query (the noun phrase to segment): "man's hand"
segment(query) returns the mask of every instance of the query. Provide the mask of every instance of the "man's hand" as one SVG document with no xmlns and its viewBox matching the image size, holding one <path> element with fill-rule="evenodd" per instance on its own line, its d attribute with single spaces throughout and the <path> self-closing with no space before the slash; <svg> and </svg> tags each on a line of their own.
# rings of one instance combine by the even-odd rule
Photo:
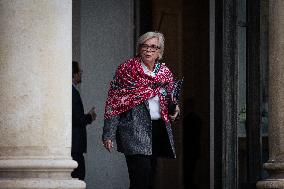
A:
<svg viewBox="0 0 284 189">
<path fill-rule="evenodd" d="M 104 146 L 110 153 L 112 148 L 113 148 L 113 144 L 112 140 L 108 139 L 106 140 L 104 140 L 103 143 Z"/>
<path fill-rule="evenodd" d="M 174 114 L 173 115 L 169 115 L 170 120 L 173 122 L 176 120 L 180 112 L 180 109 L 178 105 L 176 105 L 174 112 Z"/>
<path fill-rule="evenodd" d="M 88 113 L 89 114 L 92 116 L 92 120 L 94 121 L 96 119 L 97 115 L 95 111 L 95 107 L 92 107 Z"/>
</svg>

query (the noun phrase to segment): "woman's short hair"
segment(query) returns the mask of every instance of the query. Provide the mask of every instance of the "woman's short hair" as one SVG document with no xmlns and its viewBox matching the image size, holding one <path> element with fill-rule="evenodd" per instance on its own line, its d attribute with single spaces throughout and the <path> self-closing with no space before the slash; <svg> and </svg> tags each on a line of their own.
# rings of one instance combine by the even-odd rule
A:
<svg viewBox="0 0 284 189">
<path fill-rule="evenodd" d="M 136 48 L 136 54 L 138 55 L 140 51 L 140 46 L 146 41 L 150 39 L 155 37 L 156 38 L 158 39 L 159 43 L 160 51 L 158 60 L 162 59 L 162 58 L 164 51 L 164 40 L 165 42 L 164 35 L 162 33 L 158 32 L 154 31 L 156 32 L 151 31 L 149 32 L 148 32 L 140 36 L 137 41 Z"/>
</svg>

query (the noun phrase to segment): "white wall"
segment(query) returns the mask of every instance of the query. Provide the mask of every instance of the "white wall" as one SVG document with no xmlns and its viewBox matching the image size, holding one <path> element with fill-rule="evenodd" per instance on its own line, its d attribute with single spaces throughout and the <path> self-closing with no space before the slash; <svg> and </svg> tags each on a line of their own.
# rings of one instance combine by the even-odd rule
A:
<svg viewBox="0 0 284 189">
<path fill-rule="evenodd" d="M 133 0 L 83 0 L 81 3 L 81 45 L 80 60 L 83 71 L 83 82 L 81 86 L 81 94 L 86 112 L 94 104 L 98 113 L 98 118 L 93 124 L 88 126 L 88 152 L 86 156 L 86 168 L 87 170 L 86 181 L 88 189 L 127 189 L 129 184 L 127 169 L 123 154 L 116 152 L 116 150 L 111 154 L 104 149 L 101 142 L 104 108 L 109 82 L 112 78 L 115 71 L 116 67 L 126 59 L 133 56 L 134 45 L 133 40 Z"/>
</svg>

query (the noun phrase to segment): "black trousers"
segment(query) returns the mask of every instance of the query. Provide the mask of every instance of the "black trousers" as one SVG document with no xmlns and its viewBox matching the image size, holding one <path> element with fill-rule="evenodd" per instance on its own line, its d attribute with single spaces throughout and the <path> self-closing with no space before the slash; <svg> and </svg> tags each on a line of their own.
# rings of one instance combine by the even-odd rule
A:
<svg viewBox="0 0 284 189">
<path fill-rule="evenodd" d="M 74 169 L 72 173 L 71 174 L 72 178 L 77 178 L 81 180 L 84 180 L 85 176 L 85 162 L 84 158 L 83 153 L 72 153 L 71 155 L 73 159 L 74 160 L 78 163 L 78 167 Z"/>
<path fill-rule="evenodd" d="M 153 189 L 154 185 L 155 176 L 156 172 L 157 158 L 153 156 L 146 155 L 142 155 L 138 154 L 140 155 L 130 155 L 126 156 L 126 159 L 128 170 L 130 182 L 130 186 L 129 189 Z"/>
<path fill-rule="evenodd" d="M 144 155 L 140 154 L 134 155 L 126 155 L 126 161 L 128 169 L 129 176 L 130 182 L 130 189 L 154 189 L 155 177 L 157 170 L 157 157 L 167 157 L 171 154 L 170 145 L 169 141 L 168 136 L 164 122 L 161 120 L 156 121 L 152 121 L 152 155 Z"/>
</svg>

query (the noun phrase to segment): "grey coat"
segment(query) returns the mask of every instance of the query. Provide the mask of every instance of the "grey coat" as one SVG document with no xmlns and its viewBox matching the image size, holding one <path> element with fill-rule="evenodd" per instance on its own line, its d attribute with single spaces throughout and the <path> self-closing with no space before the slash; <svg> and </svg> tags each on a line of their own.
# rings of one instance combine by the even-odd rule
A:
<svg viewBox="0 0 284 189">
<path fill-rule="evenodd" d="M 130 110 L 119 115 L 105 120 L 104 123 L 102 139 L 105 140 L 109 139 L 113 141 L 116 140 L 117 146 L 117 150 L 127 155 L 141 154 L 146 155 L 152 155 L 152 124 L 150 116 L 148 101 L 145 102 L 135 107 Z M 170 145 L 172 153 L 173 154 L 169 157 L 176 158 L 176 156 L 172 131 L 171 124 L 166 124 L 166 129 L 168 134 L 168 138 L 170 142 Z"/>
</svg>

